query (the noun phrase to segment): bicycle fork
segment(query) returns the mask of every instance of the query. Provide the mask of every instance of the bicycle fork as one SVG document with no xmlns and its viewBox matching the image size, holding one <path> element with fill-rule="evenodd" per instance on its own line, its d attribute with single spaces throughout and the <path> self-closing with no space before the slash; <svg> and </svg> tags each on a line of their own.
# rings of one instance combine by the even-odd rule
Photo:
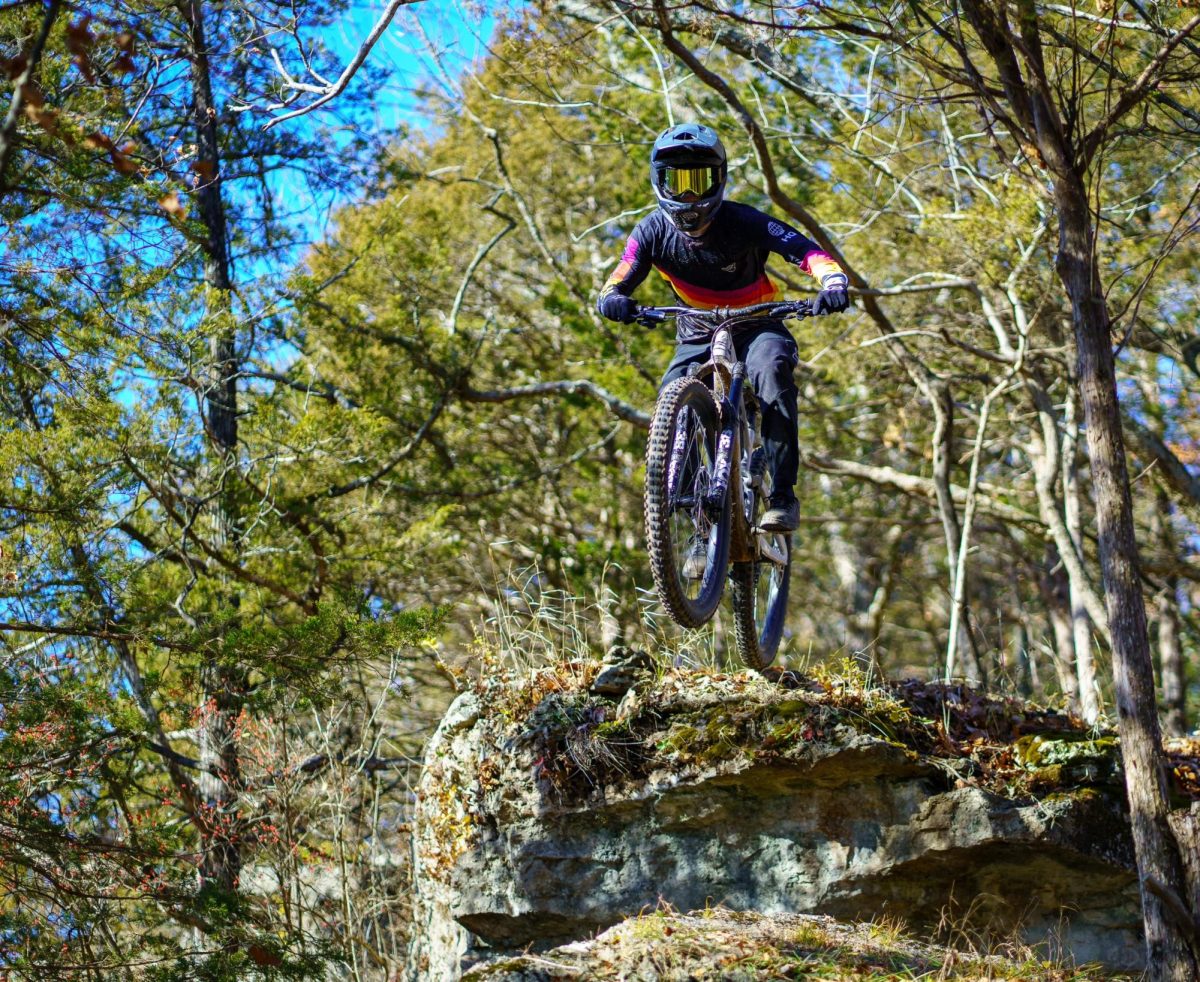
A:
<svg viewBox="0 0 1200 982">
<path fill-rule="evenodd" d="M 719 407 L 722 426 L 718 439 L 713 482 L 704 500 L 705 510 L 713 516 L 719 515 L 729 492 L 731 475 L 733 471 L 736 429 L 739 423 L 742 388 L 745 376 L 745 365 L 739 362 L 735 366 L 728 391 Z"/>
</svg>

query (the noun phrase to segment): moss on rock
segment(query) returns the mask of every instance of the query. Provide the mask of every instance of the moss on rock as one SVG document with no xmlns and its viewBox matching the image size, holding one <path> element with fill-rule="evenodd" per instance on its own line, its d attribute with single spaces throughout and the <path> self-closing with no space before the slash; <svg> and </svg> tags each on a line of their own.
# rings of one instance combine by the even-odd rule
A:
<svg viewBox="0 0 1200 982">
<path fill-rule="evenodd" d="M 613 785 L 627 786 L 665 769 L 709 769 L 749 762 L 797 759 L 811 754 L 814 746 L 867 737 L 901 749 L 912 759 L 939 758 L 947 763 L 943 772 L 1010 796 L 1044 795 L 1058 788 L 1119 781 L 1119 748 L 1112 734 L 1093 735 L 1077 718 L 1010 700 L 987 697 L 962 686 L 910 681 L 871 685 L 848 664 L 843 671 L 825 671 L 809 679 L 785 673 L 772 682 L 752 674 L 724 674 L 673 669 L 658 674 L 647 672 L 620 703 L 587 689 L 593 672 L 577 667 L 564 671 L 540 670 L 523 679 L 490 679 L 478 690 L 483 703 L 494 702 L 508 741 L 533 748 L 537 780 L 562 804 L 603 797 Z"/>
</svg>

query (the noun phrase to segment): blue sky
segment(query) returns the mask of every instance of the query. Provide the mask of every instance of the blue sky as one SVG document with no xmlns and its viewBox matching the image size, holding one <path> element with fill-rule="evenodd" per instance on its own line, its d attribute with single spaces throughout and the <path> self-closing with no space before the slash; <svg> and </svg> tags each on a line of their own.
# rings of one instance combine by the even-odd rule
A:
<svg viewBox="0 0 1200 982">
<path fill-rule="evenodd" d="M 439 122 L 422 103 L 418 91 L 433 85 L 442 91 L 483 58 L 496 21 L 493 11 L 501 9 L 498 5 L 469 5 L 456 0 L 423 0 L 400 8 L 388 29 L 373 47 L 365 64 L 372 78 L 382 76 L 370 94 L 373 104 L 372 133 L 386 140 L 408 131 L 436 128 Z M 380 0 L 359 3 L 321 39 L 339 67 L 349 63 L 379 19 L 384 3 Z M 328 125 L 338 117 L 337 100 L 307 116 L 285 122 L 280 126 L 317 127 Z M 321 215 L 323 227 L 334 209 L 352 202 L 352 197 L 332 196 L 314 200 L 303 210 L 310 216 Z M 367 94 L 368 72 L 361 72 L 348 89 L 348 94 Z M 280 182 L 277 193 L 288 196 L 308 193 L 294 182 L 284 180 Z M 278 204 L 296 206 L 294 200 Z"/>
<path fill-rule="evenodd" d="M 376 93 L 379 99 L 378 124 L 380 129 L 391 130 L 403 125 L 424 126 L 425 119 L 411 92 L 416 84 L 438 73 L 438 63 L 455 76 L 485 56 L 487 43 L 495 25 L 494 11 L 499 5 L 464 4 L 459 0 L 422 0 L 400 9 L 384 36 L 380 38 L 369 56 L 369 64 L 388 71 L 391 81 Z M 372 0 L 355 7 L 340 29 L 331 33 L 327 41 L 332 51 L 341 52 L 346 60 L 357 50 L 379 17 L 384 3 Z"/>
</svg>

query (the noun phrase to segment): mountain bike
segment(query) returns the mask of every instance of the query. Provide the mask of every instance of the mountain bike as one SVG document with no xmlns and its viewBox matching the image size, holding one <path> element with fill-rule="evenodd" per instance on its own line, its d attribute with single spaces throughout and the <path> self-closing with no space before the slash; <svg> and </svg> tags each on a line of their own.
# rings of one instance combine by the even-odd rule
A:
<svg viewBox="0 0 1200 982">
<path fill-rule="evenodd" d="M 743 363 L 736 358 L 733 338 L 736 328 L 749 322 L 811 316 L 811 304 L 803 300 L 736 308 L 640 307 L 637 320 L 648 327 L 682 315 L 714 329 L 709 360 L 662 388 L 656 403 L 647 446 L 644 502 L 647 545 L 656 589 L 662 605 L 681 627 L 696 628 L 710 621 L 721 601 L 728 573 L 737 650 L 746 667 L 761 671 L 773 661 L 782 637 L 791 573 L 792 534 L 766 531 L 757 526 L 772 491 L 761 436 L 761 411 Z"/>
</svg>

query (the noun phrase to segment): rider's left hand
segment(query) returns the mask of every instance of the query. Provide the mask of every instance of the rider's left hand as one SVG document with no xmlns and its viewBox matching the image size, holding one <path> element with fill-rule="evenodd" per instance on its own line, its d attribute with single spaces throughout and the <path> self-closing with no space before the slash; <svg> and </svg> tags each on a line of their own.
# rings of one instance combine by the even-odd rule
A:
<svg viewBox="0 0 1200 982">
<path fill-rule="evenodd" d="M 814 316 L 830 313 L 844 312 L 849 307 L 849 298 L 845 286 L 837 285 L 826 289 L 822 289 L 818 294 L 813 304 L 812 311 Z"/>
</svg>

